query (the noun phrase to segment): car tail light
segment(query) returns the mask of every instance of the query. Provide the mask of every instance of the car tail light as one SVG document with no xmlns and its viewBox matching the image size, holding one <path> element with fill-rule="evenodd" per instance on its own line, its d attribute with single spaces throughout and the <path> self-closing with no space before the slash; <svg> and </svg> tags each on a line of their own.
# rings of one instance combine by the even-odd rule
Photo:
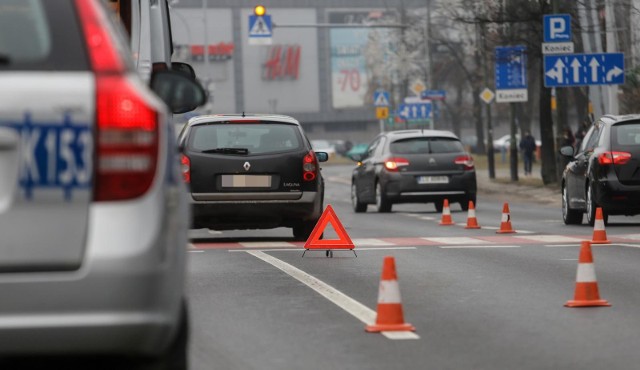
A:
<svg viewBox="0 0 640 370">
<path fill-rule="evenodd" d="M 189 182 L 190 184 L 190 158 L 183 154 L 181 156 L 181 170 L 184 182 L 188 184 Z"/>
<path fill-rule="evenodd" d="M 387 170 L 391 172 L 396 172 L 398 171 L 400 167 L 407 166 L 409 165 L 409 161 L 407 159 L 403 158 L 395 157 L 393 157 L 386 160 L 385 159 L 384 165 Z"/>
<path fill-rule="evenodd" d="M 622 165 L 627 163 L 631 158 L 631 153 L 626 152 L 609 151 L 611 152 L 606 152 L 599 154 L 598 159 L 599 164 L 604 165 L 613 164 L 618 165 Z"/>
<path fill-rule="evenodd" d="M 304 156 L 303 161 L 303 181 L 312 181 L 316 179 L 318 169 L 317 160 L 314 152 L 310 151 L 307 155 Z"/>
<path fill-rule="evenodd" d="M 464 155 L 466 156 L 460 156 L 456 158 L 455 157 L 454 163 L 456 164 L 463 165 L 465 171 L 466 170 L 473 170 L 474 168 L 474 161 L 472 156 Z"/>
<path fill-rule="evenodd" d="M 104 201 L 132 199 L 145 193 L 150 187 L 155 177 L 159 143 L 158 112 L 152 107 L 148 105 L 143 95 L 133 83 L 127 79 L 125 64 L 109 33 L 110 27 L 103 9 L 95 1 L 76 0 L 92 67 L 96 75 L 96 161 L 97 165 L 95 178 L 94 201 Z"/>
</svg>

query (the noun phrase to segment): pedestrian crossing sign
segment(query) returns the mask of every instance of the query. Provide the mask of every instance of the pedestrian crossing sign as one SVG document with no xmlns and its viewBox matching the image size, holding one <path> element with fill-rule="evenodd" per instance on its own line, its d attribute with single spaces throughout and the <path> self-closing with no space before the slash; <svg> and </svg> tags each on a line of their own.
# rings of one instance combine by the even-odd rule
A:
<svg viewBox="0 0 640 370">
<path fill-rule="evenodd" d="M 272 42 L 272 26 L 271 15 L 255 16 L 257 15 L 249 15 L 249 45 L 270 45 Z"/>
<path fill-rule="evenodd" d="M 380 90 L 378 90 L 374 92 L 373 101 L 374 99 L 374 106 L 379 107 L 387 107 L 390 105 L 389 100 L 389 93 L 386 91 Z"/>
</svg>

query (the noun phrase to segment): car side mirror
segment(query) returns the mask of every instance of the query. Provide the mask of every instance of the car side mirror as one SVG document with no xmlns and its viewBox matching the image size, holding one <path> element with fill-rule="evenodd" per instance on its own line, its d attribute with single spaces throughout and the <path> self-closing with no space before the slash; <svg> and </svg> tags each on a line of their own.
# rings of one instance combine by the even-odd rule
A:
<svg viewBox="0 0 640 370">
<path fill-rule="evenodd" d="M 564 156 L 569 157 L 573 157 L 574 155 L 574 148 L 571 146 L 565 146 L 560 149 L 560 153 Z"/>
<path fill-rule="evenodd" d="M 324 162 L 328 161 L 329 157 L 328 153 L 324 152 L 315 152 L 317 159 L 320 162 Z"/>
<path fill-rule="evenodd" d="M 195 71 L 192 66 L 186 63 L 180 62 L 172 62 L 171 65 L 172 70 L 183 73 L 191 78 L 195 80 L 196 79 L 196 75 Z"/>
<path fill-rule="evenodd" d="M 163 100 L 174 114 L 185 113 L 193 110 L 206 102 L 206 93 L 200 84 L 194 79 L 181 72 L 161 70 L 152 73 L 150 86 L 152 90 Z"/>
</svg>

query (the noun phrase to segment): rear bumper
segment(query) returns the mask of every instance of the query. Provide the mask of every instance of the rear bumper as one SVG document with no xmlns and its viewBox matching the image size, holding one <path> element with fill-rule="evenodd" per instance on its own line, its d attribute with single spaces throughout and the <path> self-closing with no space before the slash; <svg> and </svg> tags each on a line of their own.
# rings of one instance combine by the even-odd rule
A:
<svg viewBox="0 0 640 370">
<path fill-rule="evenodd" d="M 0 273 L 0 355 L 45 354 L 99 354 L 158 355 L 169 344 L 177 329 L 184 292 L 184 274 L 187 238 L 188 207 L 184 191 L 174 194 L 153 194 L 143 200 L 92 205 L 89 214 L 89 231 L 83 264 L 79 270 L 67 272 L 11 273 Z"/>
<path fill-rule="evenodd" d="M 635 215 L 640 214 L 640 186 L 636 185 L 631 186 L 622 184 L 616 179 L 601 179 L 597 184 L 595 198 L 597 204 L 602 207 L 605 212 L 610 215 Z"/>
<path fill-rule="evenodd" d="M 193 228 L 199 228 L 204 227 L 218 230 L 241 229 L 263 229 L 281 227 L 292 227 L 303 221 L 317 220 L 322 212 L 322 203 L 321 194 L 317 192 L 304 192 L 296 199 L 263 199 L 255 198 L 251 200 L 241 200 L 230 196 L 227 200 L 207 201 L 192 201 Z"/>
<path fill-rule="evenodd" d="M 455 175 L 449 175 L 449 182 L 446 184 L 418 184 L 416 178 L 416 174 L 389 174 L 386 180 L 383 184 L 387 196 L 389 200 L 395 203 L 424 202 L 435 202 L 446 198 L 451 202 L 466 201 L 470 196 L 474 196 L 477 191 L 476 175 L 474 171 L 469 171 Z"/>
</svg>

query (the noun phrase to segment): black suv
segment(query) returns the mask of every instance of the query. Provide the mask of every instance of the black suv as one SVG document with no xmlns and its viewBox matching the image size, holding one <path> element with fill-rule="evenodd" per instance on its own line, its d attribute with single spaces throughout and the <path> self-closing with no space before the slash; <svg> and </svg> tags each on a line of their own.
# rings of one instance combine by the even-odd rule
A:
<svg viewBox="0 0 640 370">
<path fill-rule="evenodd" d="M 382 133 L 376 137 L 369 146 L 366 153 L 350 155 L 351 159 L 359 162 L 352 175 L 351 198 L 354 212 L 365 212 L 368 204 L 375 204 L 378 212 L 390 212 L 394 203 L 426 203 L 433 202 L 438 212 L 442 211 L 444 199 L 454 202 L 459 202 L 462 209 L 467 211 L 469 200 L 476 202 L 476 176 L 473 158 L 465 150 L 459 139 L 452 132 L 437 130 L 405 130 Z"/>
<path fill-rule="evenodd" d="M 288 116 L 276 115 L 244 115 L 211 115 L 194 117 L 185 125 L 178 138 L 182 156 L 181 160 L 185 182 L 190 184 L 194 228 L 208 228 L 217 230 L 240 229 L 262 229 L 282 227 L 291 227 L 295 240 L 307 240 L 323 210 L 324 184 L 318 162 L 325 162 L 329 156 L 324 152 L 314 152 L 298 121 Z"/>
<path fill-rule="evenodd" d="M 562 180 L 562 213 L 565 224 L 581 224 L 585 212 L 589 224 L 594 225 L 596 208 L 602 207 L 605 224 L 609 215 L 633 215 L 640 214 L 640 115 L 624 116 L 615 116 L 607 115 L 594 123 L 585 136 L 579 148 L 575 149 L 569 146 L 561 148 L 561 153 L 572 159 L 564 170 Z"/>
</svg>

